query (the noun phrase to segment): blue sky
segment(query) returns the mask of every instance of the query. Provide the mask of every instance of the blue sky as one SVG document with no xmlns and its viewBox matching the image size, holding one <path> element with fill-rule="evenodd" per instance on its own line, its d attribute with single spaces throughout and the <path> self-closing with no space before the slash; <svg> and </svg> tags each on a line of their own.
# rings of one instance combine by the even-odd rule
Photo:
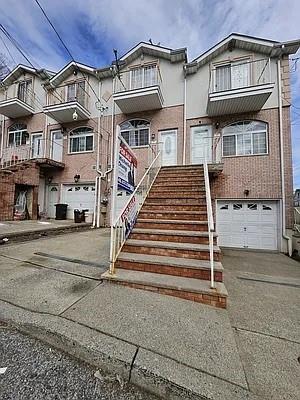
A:
<svg viewBox="0 0 300 400">
<path fill-rule="evenodd" d="M 187 47 L 189 61 L 232 32 L 236 32 L 281 41 L 300 38 L 300 0 L 121 0 L 39 0 L 77 61 L 98 67 L 107 65 L 113 58 L 113 48 L 118 49 L 120 56 L 140 41 L 147 41 L 151 38 L 153 42 L 168 47 Z M 53 70 L 58 70 L 70 59 L 33 0 L 0 0 L 1 22 L 26 50 L 33 64 Z M 294 187 L 300 187 L 300 59 L 291 69 L 293 101 L 292 114 L 293 162 L 294 166 Z M 6 54 L 12 68 L 14 63 L 0 40 L 0 52 Z M 12 55 L 16 62 L 24 62 L 23 58 L 12 48 Z"/>
</svg>

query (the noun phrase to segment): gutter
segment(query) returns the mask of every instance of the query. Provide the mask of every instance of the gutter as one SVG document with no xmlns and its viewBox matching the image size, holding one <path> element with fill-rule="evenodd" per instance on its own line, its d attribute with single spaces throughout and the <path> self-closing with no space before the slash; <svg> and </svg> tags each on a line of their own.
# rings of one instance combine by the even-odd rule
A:
<svg viewBox="0 0 300 400">
<path fill-rule="evenodd" d="M 292 254 L 292 241 L 290 237 L 286 235 L 286 219 L 285 221 L 286 213 L 286 209 L 285 188 L 284 165 L 283 139 L 283 125 L 282 102 L 282 93 L 281 70 L 281 58 L 279 57 L 277 61 L 277 67 L 278 89 L 279 115 L 279 127 L 280 149 L 280 157 L 281 177 L 281 181 L 282 203 L 282 210 L 281 214 L 282 220 L 282 237 L 287 241 L 288 249 L 288 253 L 291 258 Z"/>
</svg>

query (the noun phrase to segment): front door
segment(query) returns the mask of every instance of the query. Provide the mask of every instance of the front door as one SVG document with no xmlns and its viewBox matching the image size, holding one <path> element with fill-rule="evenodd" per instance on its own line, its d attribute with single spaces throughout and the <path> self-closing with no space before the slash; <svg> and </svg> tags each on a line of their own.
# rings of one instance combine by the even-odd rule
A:
<svg viewBox="0 0 300 400">
<path fill-rule="evenodd" d="M 43 143 L 43 134 L 33 134 L 32 137 L 32 146 L 31 153 L 32 158 L 42 158 L 43 156 L 43 148 L 44 150 Z"/>
<path fill-rule="evenodd" d="M 56 160 L 54 161 L 62 162 L 63 150 L 63 136 L 60 130 L 59 131 L 55 131 L 51 132 L 51 159 Z"/>
<path fill-rule="evenodd" d="M 49 186 L 48 187 L 48 208 L 47 212 L 48 218 L 55 218 L 55 214 L 56 210 L 55 205 L 56 204 L 59 202 L 59 190 L 58 186 L 51 185 Z"/>
<path fill-rule="evenodd" d="M 206 161 L 207 163 L 212 162 L 212 129 L 210 125 L 206 125 L 202 126 L 198 126 L 191 129 L 191 164 L 202 164 Z"/>
<path fill-rule="evenodd" d="M 162 156 L 162 166 L 175 165 L 177 164 L 177 131 L 175 130 L 171 130 L 169 131 L 165 131 L 160 133 L 160 137 Z"/>
</svg>

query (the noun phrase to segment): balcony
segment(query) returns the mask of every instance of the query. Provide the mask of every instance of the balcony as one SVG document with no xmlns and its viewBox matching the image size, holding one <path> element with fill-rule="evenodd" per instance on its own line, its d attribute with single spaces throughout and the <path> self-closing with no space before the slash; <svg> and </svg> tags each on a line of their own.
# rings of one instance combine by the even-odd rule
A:
<svg viewBox="0 0 300 400">
<path fill-rule="evenodd" d="M 51 118 L 62 124 L 71 122 L 75 121 L 79 121 L 86 120 L 90 118 L 89 103 L 89 96 L 85 89 L 85 81 L 81 81 L 81 82 L 63 86 L 55 89 L 49 94 L 48 99 L 48 104 L 45 106 L 43 108 L 44 113 Z"/>
<path fill-rule="evenodd" d="M 115 84 L 113 97 L 116 104 L 124 114 L 160 109 L 163 107 L 162 82 L 160 72 L 158 66 L 150 65 L 136 68 L 123 72 L 115 78 Z"/>
<path fill-rule="evenodd" d="M 211 71 L 207 110 L 208 116 L 215 116 L 232 114 L 259 111 L 264 105 L 274 89 L 274 80 L 272 83 L 270 59 L 263 59 L 254 61 L 242 61 L 214 67 Z"/>
<path fill-rule="evenodd" d="M 14 146 L 10 146 L 3 149 L 2 157 L 0 160 L 0 168 L 4 168 L 13 167 L 21 164 L 27 161 L 31 161 L 33 160 L 42 167 L 49 168 L 64 168 L 64 163 L 58 161 L 51 158 L 45 157 L 42 147 L 33 146 L 27 145 Z"/>
<path fill-rule="evenodd" d="M 30 93 L 27 94 L 23 93 L 19 93 L 17 97 L 11 98 L 7 98 L 0 101 L 0 114 L 1 114 L 9 118 L 16 118 L 29 116 L 34 113 L 34 94 Z"/>
</svg>

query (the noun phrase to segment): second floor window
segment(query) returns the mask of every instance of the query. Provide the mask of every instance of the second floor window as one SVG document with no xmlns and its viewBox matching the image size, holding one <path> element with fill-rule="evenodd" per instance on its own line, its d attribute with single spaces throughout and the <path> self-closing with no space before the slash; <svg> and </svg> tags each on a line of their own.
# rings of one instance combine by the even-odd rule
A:
<svg viewBox="0 0 300 400">
<path fill-rule="evenodd" d="M 150 129 L 149 131 L 150 124 L 148 121 L 142 120 L 133 120 L 124 122 L 120 127 L 122 136 L 126 141 L 130 147 L 136 147 L 145 146 L 149 145 L 149 139 Z"/>
<path fill-rule="evenodd" d="M 153 86 L 158 84 L 158 79 L 157 75 L 158 71 L 158 68 L 156 64 L 152 64 L 154 65 L 148 65 L 141 67 L 132 68 L 130 71 L 130 89 L 136 89 L 140 88 Z"/>
<path fill-rule="evenodd" d="M 68 102 L 77 101 L 84 106 L 85 104 L 85 81 L 81 81 L 79 82 L 75 82 L 67 85 L 66 89 L 67 91 L 66 95 L 67 101 Z"/>
<path fill-rule="evenodd" d="M 8 131 L 8 146 L 11 147 L 17 147 L 23 145 L 25 145 L 29 143 L 29 134 L 27 131 L 27 127 L 25 124 L 17 123 L 11 126 Z"/>
<path fill-rule="evenodd" d="M 17 97 L 21 100 L 27 103 L 28 103 L 30 98 L 31 98 L 32 82 L 32 80 L 31 79 L 27 79 L 29 80 L 22 81 L 18 83 L 18 90 Z"/>
<path fill-rule="evenodd" d="M 93 131 L 91 128 L 87 127 L 80 127 L 82 128 L 77 128 L 72 131 L 69 136 L 69 153 L 73 153 L 86 152 L 93 151 L 94 140 L 94 136 Z"/>
<path fill-rule="evenodd" d="M 215 70 L 215 91 L 222 91 L 246 87 L 250 85 L 250 63 L 246 61 L 240 61 L 238 62 L 234 62 L 223 65 L 217 66 Z"/>
<path fill-rule="evenodd" d="M 268 150 L 267 141 L 267 124 L 263 122 L 259 121 L 242 121 L 226 126 L 223 130 L 223 157 L 232 156 L 254 155 L 267 154 Z"/>
</svg>

